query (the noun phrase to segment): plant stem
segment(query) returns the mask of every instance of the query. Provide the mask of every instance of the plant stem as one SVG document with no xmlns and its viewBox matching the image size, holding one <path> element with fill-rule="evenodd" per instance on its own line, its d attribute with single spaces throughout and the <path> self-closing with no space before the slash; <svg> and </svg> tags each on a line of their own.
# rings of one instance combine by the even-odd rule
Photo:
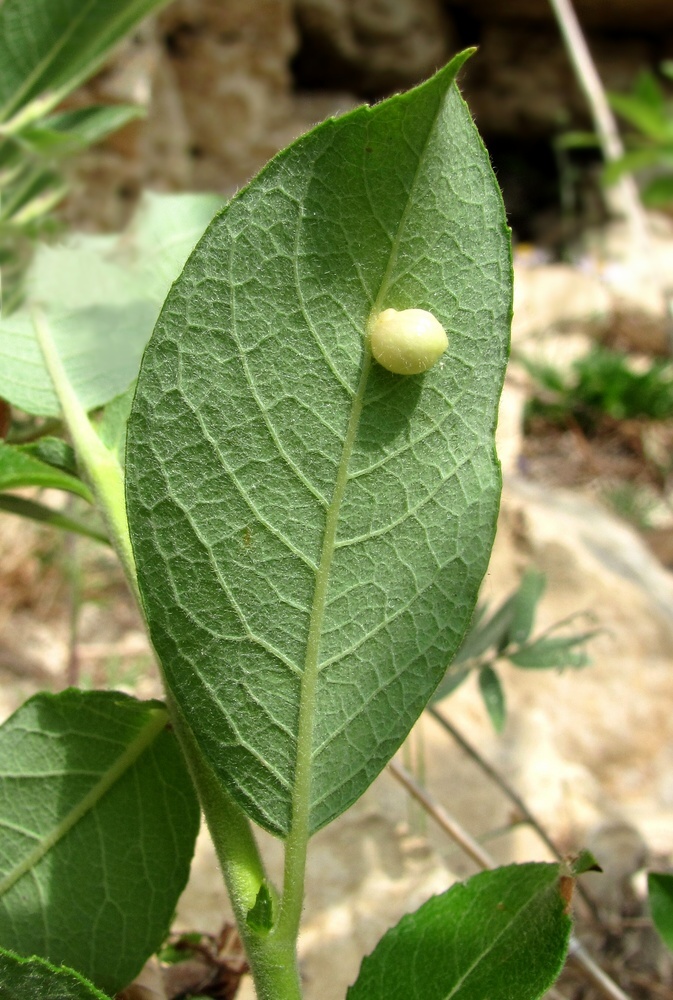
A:
<svg viewBox="0 0 673 1000">
<path fill-rule="evenodd" d="M 463 850 L 482 869 L 492 869 L 496 867 L 496 863 L 474 838 L 445 810 L 433 796 L 419 785 L 405 768 L 393 759 L 388 765 L 388 769 L 396 779 L 435 821 Z"/>
<path fill-rule="evenodd" d="M 255 983 L 258 1000 L 301 1000 L 301 989 L 296 958 L 296 933 L 292 936 L 254 931 L 248 924 L 247 917 L 263 884 L 271 891 L 251 827 L 245 815 L 228 795 L 213 773 L 165 685 L 171 719 L 194 782 L 222 870 Z M 46 317 L 36 307 L 33 311 L 33 322 L 39 344 L 79 460 L 84 469 L 135 597 L 141 607 L 134 561 L 126 516 L 123 473 L 115 457 L 100 440 L 77 396 L 64 369 Z"/>
<path fill-rule="evenodd" d="M 605 160 L 611 162 L 621 158 L 624 152 L 623 144 L 602 83 L 573 7 L 571 0 L 549 0 L 555 15 L 579 84 L 586 98 Z M 646 221 L 636 186 L 632 177 L 624 176 L 614 187 L 614 206 L 628 221 L 634 240 L 639 246 L 645 244 L 647 239 Z"/>
<path fill-rule="evenodd" d="M 230 797 L 209 766 L 178 707 L 169 698 L 169 706 L 175 729 L 195 784 L 222 871 L 255 984 L 258 1000 L 301 1000 L 301 990 L 294 938 L 288 939 L 272 928 L 268 933 L 253 930 L 248 923 L 248 914 L 254 905 L 261 887 L 270 886 L 248 818 Z"/>
<path fill-rule="evenodd" d="M 513 803 L 523 818 L 534 830 L 553 855 L 559 860 L 563 860 L 563 855 L 545 829 L 530 810 L 522 798 L 499 771 L 488 761 L 480 753 L 435 706 L 430 705 L 426 710 L 455 741 L 461 748 Z M 596 904 L 579 882 L 577 889 L 596 921 L 600 922 Z"/>
</svg>

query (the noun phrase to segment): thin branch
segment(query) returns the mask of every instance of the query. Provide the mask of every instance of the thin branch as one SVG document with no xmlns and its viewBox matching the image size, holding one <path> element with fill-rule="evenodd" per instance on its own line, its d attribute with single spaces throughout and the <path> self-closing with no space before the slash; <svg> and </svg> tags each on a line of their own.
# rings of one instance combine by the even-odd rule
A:
<svg viewBox="0 0 673 1000">
<path fill-rule="evenodd" d="M 624 149 L 615 119 L 607 99 L 606 93 L 585 39 L 574 9 L 570 0 L 549 0 L 555 15 L 579 84 L 586 98 L 605 160 L 611 162 L 623 157 Z M 639 245 L 643 247 L 647 239 L 646 220 L 636 185 L 632 177 L 624 176 L 613 186 L 614 198 L 613 207 L 625 216 Z"/>
<path fill-rule="evenodd" d="M 495 861 L 467 831 L 444 808 L 431 793 L 420 787 L 410 774 L 394 759 L 388 765 L 388 769 L 392 774 L 448 835 L 482 868 L 488 870 L 494 869 L 497 865 Z M 631 1000 L 628 996 L 591 958 L 582 945 L 575 937 L 571 935 L 569 954 L 592 981 L 611 1000 Z"/>
<path fill-rule="evenodd" d="M 530 810 L 526 803 L 500 772 L 488 761 L 479 752 L 436 707 L 430 705 L 426 710 L 463 750 L 497 786 L 511 801 L 525 820 L 536 832 L 541 840 L 558 860 L 563 860 L 563 854 L 542 825 Z M 600 922 L 596 904 L 580 883 L 576 888 L 596 921 Z"/>
<path fill-rule="evenodd" d="M 569 954 L 598 988 L 608 997 L 612 1000 L 631 1000 L 628 996 L 594 961 L 580 942 L 573 935 L 570 942 Z"/>
<path fill-rule="evenodd" d="M 496 863 L 474 838 L 442 807 L 432 795 L 419 785 L 407 770 L 398 761 L 393 760 L 388 763 L 388 769 L 396 779 L 450 837 L 462 848 L 465 853 L 473 859 L 480 868 L 491 869 L 496 867 Z"/>
</svg>

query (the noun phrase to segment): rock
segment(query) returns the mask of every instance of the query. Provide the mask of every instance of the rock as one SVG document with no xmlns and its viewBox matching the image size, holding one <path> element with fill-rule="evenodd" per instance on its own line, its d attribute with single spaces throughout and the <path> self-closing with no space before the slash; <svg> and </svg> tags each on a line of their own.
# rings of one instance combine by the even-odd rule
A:
<svg viewBox="0 0 673 1000">
<path fill-rule="evenodd" d="M 621 655 L 666 655 L 673 650 L 673 576 L 661 566 L 634 529 L 600 506 L 569 491 L 546 488 L 518 477 L 508 480 L 504 494 L 501 521 L 501 532 L 496 545 L 510 534 L 510 543 L 535 560 L 537 568 L 547 572 L 560 602 L 562 593 L 569 602 L 567 612 L 577 609 L 577 594 L 583 593 L 587 609 L 599 608 L 601 625 L 620 637 L 619 646 Z M 624 630 L 624 621 L 635 619 L 639 627 L 635 630 Z"/>
<path fill-rule="evenodd" d="M 534 21 L 485 17 L 476 31 L 464 38 L 465 42 L 479 42 L 479 51 L 461 76 L 461 85 L 479 128 L 487 136 L 515 135 L 522 138 L 547 136 L 550 141 L 564 131 L 579 128 L 588 130 L 593 127 L 586 100 L 578 84 L 556 23 L 542 24 Z M 650 46 L 646 32 L 624 36 L 588 35 L 588 42 L 600 76 L 606 88 L 617 91 L 629 91 L 641 67 L 651 65 Z"/>
<path fill-rule="evenodd" d="M 601 339 L 618 349 L 665 356 L 669 356 L 673 349 L 673 219 L 654 213 L 647 213 L 646 231 L 635 245 L 628 225 L 618 221 L 594 231 L 588 231 L 582 241 L 578 264 L 587 274 L 600 278 L 611 298 L 612 321 L 603 328 Z"/>
<path fill-rule="evenodd" d="M 550 333 L 575 329 L 585 331 L 598 325 L 605 326 L 612 312 L 613 299 L 608 288 L 598 273 L 591 273 L 568 264 L 547 264 L 533 267 L 525 265 L 515 266 L 514 299 L 514 311 L 512 331 L 513 344 L 520 347 L 530 338 Z"/>
<path fill-rule="evenodd" d="M 262 0 L 252 5 L 245 0 L 175 0 L 153 20 L 145 22 L 135 40 L 129 40 L 100 75 L 92 80 L 73 100 L 78 104 L 104 99 L 135 100 L 141 95 L 148 112 L 147 119 L 80 157 L 71 166 L 71 179 L 75 190 L 62 215 L 75 227 L 85 218 L 89 228 L 94 221 L 108 228 L 121 228 L 140 190 L 147 185 L 159 190 L 190 189 L 232 193 L 266 163 L 269 158 L 307 126 L 302 116 L 297 122 L 290 94 L 292 86 L 290 63 L 298 43 L 291 0 Z"/>
<path fill-rule="evenodd" d="M 363 95 L 382 95 L 395 89 L 408 87 L 431 75 L 456 49 L 449 21 L 439 0 L 295 0 L 298 24 L 304 42 L 294 68 L 303 86 L 322 85 L 328 80 L 332 86 L 342 86 Z"/>
<path fill-rule="evenodd" d="M 673 11 L 668 0 L 640 0 L 636 6 L 629 0 L 573 0 L 573 6 L 581 23 L 593 27 L 609 28 L 613 31 L 645 28 L 651 31 L 664 31 L 673 29 Z M 540 3 L 536 0 L 508 0 L 507 5 L 495 0 L 448 0 L 449 9 L 469 9 L 470 13 L 481 20 L 497 20 L 506 21 L 525 20 L 535 23 L 555 23 L 552 6 L 547 3 Z"/>
</svg>

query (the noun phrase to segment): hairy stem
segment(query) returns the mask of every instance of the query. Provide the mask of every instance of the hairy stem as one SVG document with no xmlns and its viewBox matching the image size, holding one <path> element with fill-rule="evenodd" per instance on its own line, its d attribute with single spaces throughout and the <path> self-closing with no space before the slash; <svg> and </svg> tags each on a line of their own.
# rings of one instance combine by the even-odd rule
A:
<svg viewBox="0 0 673 1000">
<path fill-rule="evenodd" d="M 170 707 L 176 731 L 195 784 L 222 871 L 255 984 L 258 1000 L 301 1000 L 301 989 L 294 940 L 278 935 L 273 928 L 266 932 L 253 929 L 248 922 L 248 916 L 263 885 L 270 887 L 249 821 L 214 775 L 177 706 L 171 702 Z"/>
</svg>

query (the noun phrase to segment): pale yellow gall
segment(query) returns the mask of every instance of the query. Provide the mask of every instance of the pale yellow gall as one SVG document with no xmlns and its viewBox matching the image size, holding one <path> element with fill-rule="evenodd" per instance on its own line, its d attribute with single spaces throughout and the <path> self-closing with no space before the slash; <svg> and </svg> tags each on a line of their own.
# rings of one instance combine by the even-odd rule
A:
<svg viewBox="0 0 673 1000">
<path fill-rule="evenodd" d="M 380 313 L 373 321 L 370 328 L 370 343 L 372 354 L 376 361 L 388 370 L 396 374 L 409 375 L 419 374 L 428 370 L 435 364 L 448 347 L 448 338 L 444 329 L 432 313 L 422 309 L 408 309 L 399 311 L 389 308 Z"/>
</svg>

